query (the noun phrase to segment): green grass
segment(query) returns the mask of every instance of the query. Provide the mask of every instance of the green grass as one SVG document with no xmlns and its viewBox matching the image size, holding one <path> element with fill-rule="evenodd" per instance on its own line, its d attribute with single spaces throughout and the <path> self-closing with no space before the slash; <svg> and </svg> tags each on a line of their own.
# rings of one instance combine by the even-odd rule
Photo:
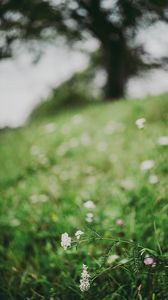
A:
<svg viewBox="0 0 168 300">
<path fill-rule="evenodd" d="M 168 228 L 167 215 L 168 211 L 167 186 L 167 147 L 158 145 L 158 137 L 167 135 L 167 128 L 168 94 L 159 97 L 146 99 L 145 101 L 122 101 L 118 103 L 93 105 L 79 110 L 67 111 L 56 116 L 34 122 L 21 129 L 10 130 L 0 133 L 0 268 L 1 272 L 0 285 L 0 299 L 48 299 L 53 300 L 94 299 L 109 300 L 113 299 L 124 300 L 164 300 L 168 299 L 168 288 L 165 284 L 168 277 L 168 272 L 166 268 L 168 251 Z M 67 232 L 72 238 L 78 229 L 84 231 L 82 242 L 64 251 L 60 244 L 61 233 Z M 92 279 L 98 275 L 92 283 L 89 291 L 85 293 L 80 292 L 79 285 L 80 276 L 83 263 L 87 265 Z M 92 200 L 96 206 L 93 211 L 94 220 L 91 224 L 85 221 L 87 210 L 83 204 L 88 200 Z M 155 268 L 147 267 L 143 264 L 143 252 L 152 254 L 157 264 Z M 155 167 L 149 171 L 141 172 L 140 167 L 141 161 L 148 160 L 155 160 Z M 138 130 L 135 125 L 135 120 L 141 117 L 146 117 L 146 127 L 142 130 Z M 159 180 L 158 184 L 153 185 L 148 182 L 151 174 L 156 174 Z M 120 257 L 109 266 L 107 256 L 116 254 Z M 52 123 L 53 131 L 49 133 L 45 132 L 47 123 Z M 119 242 L 113 242 L 109 239 L 132 241 L 130 245 Z M 124 226 L 115 225 L 118 218 L 123 220 Z M 125 258 L 132 261 L 116 267 Z"/>
</svg>

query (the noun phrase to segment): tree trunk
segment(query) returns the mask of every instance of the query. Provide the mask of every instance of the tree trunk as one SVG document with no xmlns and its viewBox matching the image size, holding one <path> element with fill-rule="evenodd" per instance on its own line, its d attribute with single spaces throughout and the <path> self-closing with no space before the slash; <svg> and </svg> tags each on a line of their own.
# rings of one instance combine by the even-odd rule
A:
<svg viewBox="0 0 168 300">
<path fill-rule="evenodd" d="M 123 97 L 124 97 L 125 92 L 126 78 L 126 67 L 125 69 L 126 61 L 126 50 L 125 43 L 120 40 L 121 39 L 114 41 L 107 45 L 103 46 L 104 58 L 104 66 L 106 71 L 107 77 L 105 88 L 104 93 L 105 91 L 105 100 L 110 101 L 117 100 Z"/>
</svg>

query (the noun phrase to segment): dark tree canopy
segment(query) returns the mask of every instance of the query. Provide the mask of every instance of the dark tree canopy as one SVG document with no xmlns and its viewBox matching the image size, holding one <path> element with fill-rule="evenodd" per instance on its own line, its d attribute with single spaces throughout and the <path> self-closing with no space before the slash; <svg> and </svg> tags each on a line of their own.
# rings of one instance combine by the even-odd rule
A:
<svg viewBox="0 0 168 300">
<path fill-rule="evenodd" d="M 124 95 L 126 83 L 129 78 L 145 67 L 156 66 L 160 64 L 160 61 L 152 64 L 152 60 L 144 61 L 143 57 L 145 53 L 142 45 L 136 45 L 135 40 L 137 34 L 141 28 L 147 28 L 155 23 L 160 21 L 164 22 L 168 22 L 168 1 L 162 0 L 66 0 L 20 0 L 1 0 L 0 11 L 0 30 L 1 34 L 0 51 L 0 58 L 11 56 L 13 42 L 19 41 L 36 40 L 42 40 L 50 37 L 63 36 L 70 42 L 74 42 L 85 39 L 91 36 L 97 39 L 100 45 L 100 61 L 107 74 L 107 80 L 105 88 L 105 95 L 107 99 L 119 98 Z"/>
</svg>

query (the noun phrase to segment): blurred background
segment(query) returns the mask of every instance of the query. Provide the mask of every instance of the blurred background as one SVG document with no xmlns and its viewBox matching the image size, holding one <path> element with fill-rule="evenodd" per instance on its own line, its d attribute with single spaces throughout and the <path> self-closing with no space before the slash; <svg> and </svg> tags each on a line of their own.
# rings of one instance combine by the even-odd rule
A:
<svg viewBox="0 0 168 300">
<path fill-rule="evenodd" d="M 165 1 L 148 1 L 148 5 L 143 1 L 113 1 L 108 0 L 96 1 L 92 0 L 84 1 L 73 0 L 69 1 L 49 0 L 23 1 L 19 2 L 14 0 L 2 0 L 0 8 L 0 30 L 1 34 L 0 47 L 0 70 L 1 74 L 0 89 L 0 127 L 16 127 L 24 124 L 35 107 L 43 100 L 48 98 L 56 88 L 72 78 L 74 74 L 79 74 L 73 78 L 73 82 L 78 82 L 74 89 L 79 89 L 79 82 L 86 87 L 82 90 L 89 89 L 88 81 L 93 83 L 88 95 L 79 95 L 79 91 L 73 91 L 73 99 L 62 99 L 68 97 L 55 91 L 54 94 L 55 102 L 68 102 L 70 106 L 73 101 L 80 102 L 75 97 L 82 98 L 81 102 L 93 100 L 114 99 L 126 97 L 133 98 L 142 98 L 149 94 L 154 95 L 168 91 L 168 73 L 167 68 L 168 46 L 167 24 L 168 16 L 168 9 Z"/>
</svg>

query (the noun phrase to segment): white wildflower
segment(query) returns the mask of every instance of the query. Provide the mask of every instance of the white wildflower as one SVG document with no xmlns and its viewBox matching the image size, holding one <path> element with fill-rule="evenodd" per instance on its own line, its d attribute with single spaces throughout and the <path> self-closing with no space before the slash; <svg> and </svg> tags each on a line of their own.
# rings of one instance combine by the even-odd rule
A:
<svg viewBox="0 0 168 300">
<path fill-rule="evenodd" d="M 150 175 L 149 178 L 149 183 L 152 184 L 157 184 L 158 182 L 159 181 L 157 176 L 155 175 Z"/>
<path fill-rule="evenodd" d="M 138 128 L 140 129 L 144 128 L 144 127 L 146 120 L 145 118 L 139 118 L 141 119 L 137 119 L 135 123 Z"/>
<path fill-rule="evenodd" d="M 168 144 L 168 136 L 161 136 L 158 140 L 158 144 L 162 146 L 167 146 Z"/>
<path fill-rule="evenodd" d="M 87 213 L 86 216 L 86 220 L 88 223 L 92 223 L 93 221 L 93 213 Z"/>
<path fill-rule="evenodd" d="M 71 246 L 71 237 L 69 237 L 68 233 L 65 233 L 61 235 L 61 246 L 65 249 L 63 250 L 67 250 L 67 248 Z"/>
<path fill-rule="evenodd" d="M 80 239 L 81 235 L 83 235 L 85 233 L 80 230 L 77 231 L 76 231 L 75 235 L 78 240 Z"/>
<path fill-rule="evenodd" d="M 89 280 L 90 276 L 87 270 L 88 268 L 87 266 L 83 264 L 83 269 L 81 274 L 80 285 L 80 290 L 83 292 L 88 291 L 90 287 L 90 283 Z"/>
<path fill-rule="evenodd" d="M 84 203 L 84 207 L 88 209 L 94 209 L 95 207 L 95 205 L 93 201 L 89 200 Z"/>
<path fill-rule="evenodd" d="M 69 124 L 64 124 L 61 130 L 63 134 L 68 134 L 70 132 L 70 128 L 71 129 Z"/>
<path fill-rule="evenodd" d="M 140 166 L 141 170 L 144 171 L 149 170 L 154 167 L 155 163 L 153 160 L 146 160 L 142 162 Z"/>
<path fill-rule="evenodd" d="M 69 147 L 74 148 L 78 147 L 79 146 L 79 142 L 76 138 L 72 138 L 69 142 Z"/>
</svg>

